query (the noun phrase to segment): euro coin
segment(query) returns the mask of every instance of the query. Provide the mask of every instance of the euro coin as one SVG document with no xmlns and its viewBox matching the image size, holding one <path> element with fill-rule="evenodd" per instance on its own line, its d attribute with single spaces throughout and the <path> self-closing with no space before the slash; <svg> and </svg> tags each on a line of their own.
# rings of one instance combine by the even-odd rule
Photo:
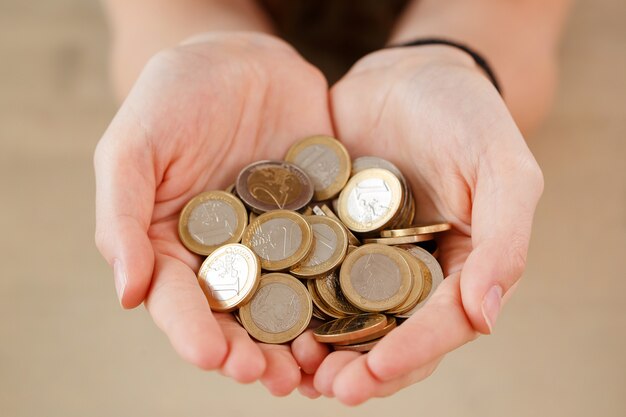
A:
<svg viewBox="0 0 626 417">
<path fill-rule="evenodd" d="M 300 278 L 314 278 L 322 275 L 336 268 L 343 260 L 346 254 L 348 246 L 348 238 L 347 233 L 342 225 L 337 221 L 329 217 L 315 216 L 308 216 L 304 218 L 311 226 L 314 235 L 313 244 L 313 248 L 305 259 L 289 272 Z"/>
<path fill-rule="evenodd" d="M 340 285 L 343 293 L 350 303 L 362 310 L 372 312 L 379 312 L 392 309 L 403 303 L 409 295 L 411 288 L 411 270 L 406 260 L 395 248 L 378 244 L 367 244 L 358 248 L 346 256 L 340 271 Z"/>
<path fill-rule="evenodd" d="M 365 353 L 371 351 L 375 346 L 382 338 L 378 338 L 370 341 L 360 343 L 347 345 L 333 345 L 333 350 L 338 351 L 352 351 L 356 352 Z"/>
<path fill-rule="evenodd" d="M 314 306 L 315 306 L 325 315 L 333 319 L 342 318 L 348 315 L 340 311 L 335 309 L 329 305 L 322 299 L 317 291 L 315 284 L 315 280 L 307 280 L 306 285 L 309 292 L 312 298 Z"/>
<path fill-rule="evenodd" d="M 378 332 L 386 326 L 387 322 L 386 315 L 373 313 L 367 313 L 334 320 L 323 324 L 314 330 L 313 335 L 317 342 L 334 344 L 343 343 L 349 343 L 354 340 L 358 340 L 362 338 Z"/>
<path fill-rule="evenodd" d="M 178 228 L 179 236 L 185 247 L 196 254 L 207 255 L 222 245 L 239 242 L 242 236 L 247 223 L 247 212 L 241 201 L 230 193 L 223 191 L 208 191 L 198 195 L 188 202 L 183 209 L 179 218 Z"/>
<path fill-rule="evenodd" d="M 243 326 L 250 335 L 261 342 L 278 344 L 287 342 L 294 339 L 306 329 L 312 317 L 312 300 L 305 286 L 295 278 L 287 274 L 281 273 L 272 273 L 261 276 L 259 287 L 250 302 L 240 308 L 239 315 Z"/>
<path fill-rule="evenodd" d="M 287 152 L 285 160 L 296 165 L 304 170 L 312 181 L 314 186 L 314 200 L 321 201 L 333 198 L 342 190 L 351 175 L 351 162 L 350 157 L 346 149 L 337 139 L 327 136 L 320 135 L 306 138 L 294 144 Z"/>
<path fill-rule="evenodd" d="M 362 336 L 358 337 L 353 337 L 349 340 L 334 342 L 332 346 L 341 346 L 358 344 L 382 338 L 397 326 L 396 318 L 392 316 L 386 316 L 386 325 L 382 328 L 378 330 Z"/>
<path fill-rule="evenodd" d="M 419 226 L 412 226 L 408 228 L 391 230 L 381 230 L 381 237 L 386 238 L 391 238 L 400 237 L 432 234 L 447 231 L 451 229 L 451 225 L 448 223 L 438 223 L 434 224 Z"/>
<path fill-rule="evenodd" d="M 312 199 L 314 190 L 312 181 L 303 170 L 292 164 L 281 161 L 261 161 L 249 165 L 240 172 L 236 182 L 236 193 L 250 209 L 258 213 L 262 213 L 274 210 L 298 210 L 306 206 Z"/>
<path fill-rule="evenodd" d="M 397 249 L 400 254 L 405 258 L 411 270 L 411 277 L 412 279 L 411 290 L 406 300 L 398 306 L 386 312 L 388 314 L 403 314 L 409 311 L 416 306 L 419 302 L 424 289 L 424 282 L 423 271 L 426 267 L 419 259 L 410 254 L 405 250 L 401 249 Z"/>
<path fill-rule="evenodd" d="M 398 245 L 415 243 L 428 241 L 434 239 L 434 234 L 419 234 L 421 235 L 416 235 L 397 237 L 391 237 L 369 238 L 363 239 L 364 244 L 371 243 L 375 243 L 387 245 Z"/>
<path fill-rule="evenodd" d="M 420 260 L 426 267 L 425 270 L 423 267 L 425 282 L 425 288 L 418 304 L 411 310 L 403 314 L 399 314 L 396 316 L 403 318 L 408 318 L 426 304 L 439 285 L 443 282 L 444 278 L 443 272 L 440 265 L 434 257 L 424 249 L 414 245 L 407 245 L 400 247 L 408 251 L 408 253 Z"/>
<path fill-rule="evenodd" d="M 340 312 L 344 316 L 353 315 L 362 313 L 363 312 L 351 304 L 345 297 L 341 289 L 338 272 L 335 270 L 323 277 L 313 281 L 316 292 L 325 304 L 329 306 L 336 311 Z"/>
<path fill-rule="evenodd" d="M 242 243 L 252 249 L 260 257 L 262 268 L 269 271 L 278 271 L 287 269 L 296 265 L 305 259 L 312 247 L 313 239 L 312 228 L 304 217 L 293 211 L 277 210 L 260 215 L 245 230 Z"/>
<path fill-rule="evenodd" d="M 212 252 L 204 261 L 198 273 L 198 280 L 212 310 L 220 312 L 228 312 L 233 310 L 245 303 L 252 297 L 258 286 L 261 269 L 257 256 L 246 246 L 239 244 L 229 244 L 221 247 Z"/>
<path fill-rule="evenodd" d="M 312 207 L 312 214 L 320 216 L 326 216 L 338 221 L 346 231 L 348 235 L 348 240 L 350 245 L 356 246 L 360 246 L 362 244 L 357 237 L 347 228 L 330 208 L 325 204 L 320 205 L 316 205 Z"/>
</svg>

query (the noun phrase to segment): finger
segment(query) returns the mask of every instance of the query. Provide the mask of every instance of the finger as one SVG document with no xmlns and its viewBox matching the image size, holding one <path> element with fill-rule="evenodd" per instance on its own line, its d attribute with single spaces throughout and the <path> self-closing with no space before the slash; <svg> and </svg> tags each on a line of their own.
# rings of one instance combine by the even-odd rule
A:
<svg viewBox="0 0 626 417">
<path fill-rule="evenodd" d="M 173 347 L 183 359 L 203 369 L 211 370 L 220 368 L 227 356 L 228 346 L 223 333 L 211 310 L 192 270 L 178 259 L 164 255 L 157 255 L 155 265 L 155 271 L 151 289 L 145 303 L 146 307 L 157 325 L 168 337 Z"/>
<path fill-rule="evenodd" d="M 525 268 L 534 211 L 543 189 L 543 181 L 540 170 L 526 148 L 514 151 L 527 156 L 523 163 L 518 160 L 524 156 L 517 156 L 499 161 L 495 167 L 484 164 L 480 166 L 472 211 L 472 241 L 474 249 L 470 254 L 463 268 L 461 276 L 461 291 L 464 308 L 475 329 L 483 333 L 491 333 L 502 305 L 502 297 L 521 276 Z"/>
<path fill-rule="evenodd" d="M 291 346 L 292 354 L 304 373 L 309 374 L 314 374 L 324 359 L 329 353 L 329 349 L 327 345 L 318 342 L 314 339 L 312 330 L 307 330 L 292 342 Z"/>
<path fill-rule="evenodd" d="M 150 147 L 143 142 L 145 134 L 137 123 L 122 108 L 98 145 L 94 158 L 96 182 L 96 244 L 103 256 L 113 268 L 116 289 L 122 306 L 126 308 L 136 307 L 143 301 L 149 287 L 154 265 L 154 252 L 147 235 L 153 208 L 155 188 L 154 170 Z"/>
<path fill-rule="evenodd" d="M 314 386 L 314 375 L 301 372 L 301 379 L 300 384 L 298 387 L 299 392 L 306 397 L 311 399 L 315 399 L 321 396 L 321 393 L 316 390 Z"/>
<path fill-rule="evenodd" d="M 370 370 L 367 364 L 367 355 L 363 355 L 350 363 L 337 375 L 333 384 L 333 391 L 337 399 L 346 405 L 352 406 L 361 404 L 371 398 L 378 397 L 385 397 L 391 395 L 404 388 L 428 377 L 433 373 L 442 358 L 438 358 L 428 363 L 423 366 L 397 378 L 389 381 L 383 382 L 377 379 Z"/>
<path fill-rule="evenodd" d="M 260 348 L 250 337 L 244 328 L 239 325 L 231 314 L 215 313 L 215 316 L 221 328 L 228 345 L 228 354 L 221 368 L 223 374 L 241 383 L 251 383 L 261 378 L 266 368 L 266 360 L 264 355 Z"/>
<path fill-rule="evenodd" d="M 261 378 L 263 385 L 275 396 L 283 397 L 289 394 L 300 385 L 300 379 L 301 373 L 298 365 L 292 355 L 288 345 L 273 345 L 260 343 L 259 346 L 265 357 L 267 364 L 265 372 Z"/>
<path fill-rule="evenodd" d="M 386 335 L 368 354 L 366 365 L 375 378 L 384 382 L 393 380 L 416 370 L 420 368 L 475 338 L 476 333 L 467 318 L 461 302 L 459 285 L 460 277 L 458 272 L 445 279 L 439 286 L 427 304 L 399 326 Z"/>
<path fill-rule="evenodd" d="M 344 351 L 336 351 L 331 353 L 327 356 L 319 367 L 314 378 L 314 388 L 323 395 L 327 397 L 333 397 L 333 383 L 336 376 L 346 365 L 362 355 L 358 352 Z"/>
</svg>

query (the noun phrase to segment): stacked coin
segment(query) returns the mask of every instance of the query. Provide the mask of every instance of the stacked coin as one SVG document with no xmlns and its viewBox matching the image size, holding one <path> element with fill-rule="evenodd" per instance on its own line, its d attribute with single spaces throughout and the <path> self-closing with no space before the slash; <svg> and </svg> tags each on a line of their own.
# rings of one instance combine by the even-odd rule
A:
<svg viewBox="0 0 626 417">
<path fill-rule="evenodd" d="M 314 336 L 319 342 L 328 343 L 338 350 L 368 351 L 386 334 L 424 305 L 444 278 L 442 270 L 432 253 L 436 254 L 435 234 L 451 229 L 448 223 L 414 225 L 416 205 L 409 183 L 396 166 L 381 158 L 367 156 L 351 160 L 345 147 L 336 139 L 326 136 L 313 136 L 294 144 L 288 151 L 284 161 L 261 161 L 250 164 L 241 171 L 234 184 L 225 191 L 207 191 L 193 198 L 182 210 L 179 221 L 179 235 L 182 242 L 190 251 L 206 257 L 198 273 L 198 280 L 212 310 L 232 313 L 253 338 L 266 343 L 285 343 L 295 338 L 309 326 L 312 317 L 325 322 L 314 329 Z"/>
</svg>

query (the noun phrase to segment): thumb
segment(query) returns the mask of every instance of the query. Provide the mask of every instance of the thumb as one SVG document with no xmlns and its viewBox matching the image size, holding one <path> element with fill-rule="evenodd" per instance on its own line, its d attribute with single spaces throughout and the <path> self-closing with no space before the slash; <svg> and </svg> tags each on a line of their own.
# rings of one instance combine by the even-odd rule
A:
<svg viewBox="0 0 626 417">
<path fill-rule="evenodd" d="M 126 308 L 136 307 L 144 300 L 150 284 L 154 265 L 154 252 L 147 234 L 153 209 L 155 188 L 154 168 L 152 163 L 151 148 L 144 140 L 145 136 L 138 124 L 128 123 L 118 114 L 97 147 L 94 158 L 96 181 L 96 246 L 113 269 L 115 285 L 121 305 Z"/>
<path fill-rule="evenodd" d="M 524 149 L 518 150 L 512 158 L 497 158 L 499 162 L 495 165 L 481 164 L 478 171 L 475 196 L 472 209 L 472 239 L 473 249 L 468 257 L 462 270 L 460 283 L 463 306 L 474 328 L 481 333 L 491 333 L 501 309 L 503 296 L 520 278 L 526 266 L 526 258 L 531 232 L 533 216 L 538 200 L 543 190 L 543 178 L 540 170 L 530 152 L 524 145 Z"/>
</svg>

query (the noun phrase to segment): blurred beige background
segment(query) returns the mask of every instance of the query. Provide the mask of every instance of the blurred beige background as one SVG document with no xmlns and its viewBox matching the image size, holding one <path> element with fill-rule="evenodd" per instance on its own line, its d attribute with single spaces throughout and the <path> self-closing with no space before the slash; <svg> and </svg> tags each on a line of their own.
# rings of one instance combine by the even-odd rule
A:
<svg viewBox="0 0 626 417">
<path fill-rule="evenodd" d="M 84 0 L 30 1 L 0 0 L 0 416 L 265 416 L 373 416 L 390 415 L 455 416 L 626 416 L 626 407 L 626 105 L 626 2 L 617 0 L 579 2 L 574 9 L 562 49 L 562 83 L 551 118 L 530 143 L 546 174 L 546 193 L 539 207 L 527 276 L 501 318 L 494 336 L 483 338 L 450 354 L 433 377 L 388 399 L 375 400 L 353 410 L 326 399 L 311 401 L 296 394 L 280 399 L 270 397 L 260 385 L 240 386 L 213 373 L 200 372 L 179 360 L 143 309 L 124 313 L 118 307 L 109 270 L 93 247 L 94 184 L 91 161 L 92 149 L 116 109 L 106 84 L 106 28 L 97 2 Z"/>
</svg>

